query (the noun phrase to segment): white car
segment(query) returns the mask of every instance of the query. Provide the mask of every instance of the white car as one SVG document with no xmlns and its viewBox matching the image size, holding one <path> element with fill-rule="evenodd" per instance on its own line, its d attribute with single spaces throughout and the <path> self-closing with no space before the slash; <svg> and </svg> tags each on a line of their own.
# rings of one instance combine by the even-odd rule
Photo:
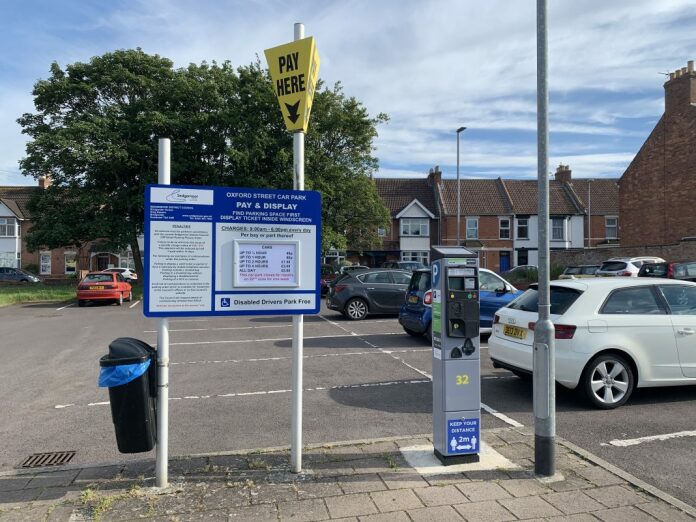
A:
<svg viewBox="0 0 696 522">
<path fill-rule="evenodd" d="M 127 282 L 137 281 L 138 279 L 137 273 L 128 268 L 121 268 L 115 267 L 113 268 L 109 268 L 102 271 L 103 272 L 108 272 L 121 274 L 121 275 Z"/>
<path fill-rule="evenodd" d="M 612 258 L 602 263 L 600 267 L 594 275 L 601 277 L 612 276 L 624 276 L 637 277 L 639 271 L 641 266 L 646 263 L 664 263 L 664 259 L 657 257 L 643 256 L 645 257 L 622 257 Z"/>
<path fill-rule="evenodd" d="M 551 318 L 555 326 L 555 380 L 569 389 L 579 388 L 596 407 L 608 409 L 615 408 L 625 403 L 635 388 L 680 385 L 696 385 L 696 283 L 667 279 L 629 278 L 598 278 L 594 279 L 555 281 L 551 283 Z M 495 367 L 506 368 L 521 376 L 532 371 L 532 349 L 534 338 L 534 325 L 538 318 L 538 293 L 535 285 L 524 294 L 496 313 L 489 343 L 489 354 Z"/>
</svg>

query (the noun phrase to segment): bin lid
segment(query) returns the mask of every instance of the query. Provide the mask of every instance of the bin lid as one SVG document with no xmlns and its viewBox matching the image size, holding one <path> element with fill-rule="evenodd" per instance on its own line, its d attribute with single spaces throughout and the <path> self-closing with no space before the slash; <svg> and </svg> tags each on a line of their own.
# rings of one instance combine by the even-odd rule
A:
<svg viewBox="0 0 696 522">
<path fill-rule="evenodd" d="M 126 337 L 116 339 L 109 344 L 109 354 L 104 356 L 100 360 L 100 366 L 104 367 L 128 364 L 133 364 L 146 361 L 155 353 L 155 349 L 145 342 L 138 339 Z"/>
</svg>

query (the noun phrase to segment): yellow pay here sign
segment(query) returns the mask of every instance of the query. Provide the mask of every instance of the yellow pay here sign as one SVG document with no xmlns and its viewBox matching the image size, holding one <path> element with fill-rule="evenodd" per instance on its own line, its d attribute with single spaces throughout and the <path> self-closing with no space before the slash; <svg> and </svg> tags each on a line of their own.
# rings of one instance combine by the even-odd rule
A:
<svg viewBox="0 0 696 522">
<path fill-rule="evenodd" d="M 276 47 L 265 50 L 265 54 L 276 94 L 286 126 L 289 131 L 302 131 L 306 132 L 311 110 L 312 103 L 317 81 L 320 61 L 313 37 L 309 37 Z"/>
</svg>

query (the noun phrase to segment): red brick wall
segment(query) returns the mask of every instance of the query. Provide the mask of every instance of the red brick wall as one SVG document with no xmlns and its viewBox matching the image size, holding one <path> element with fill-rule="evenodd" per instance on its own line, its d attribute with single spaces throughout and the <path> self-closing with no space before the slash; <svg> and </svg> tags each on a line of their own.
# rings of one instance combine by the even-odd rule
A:
<svg viewBox="0 0 696 522">
<path fill-rule="evenodd" d="M 620 224 L 619 234 L 622 246 L 665 245 L 677 243 L 683 237 L 696 236 L 696 213 L 694 209 L 694 196 L 696 189 L 696 109 L 689 104 L 696 101 L 696 72 L 690 75 L 671 80 L 665 84 L 666 96 L 666 111 L 622 177 L 620 183 Z"/>
<path fill-rule="evenodd" d="M 584 216 L 584 222 L 585 246 L 597 246 L 606 241 L 606 216 L 602 215 L 591 215 L 591 228 L 588 232 L 588 216 Z M 589 234 L 591 234 L 591 245 L 588 245 Z M 621 225 L 620 220 L 619 222 L 619 228 Z M 621 238 L 619 231 L 618 237 Z M 616 215 L 612 217 L 619 217 Z"/>
</svg>

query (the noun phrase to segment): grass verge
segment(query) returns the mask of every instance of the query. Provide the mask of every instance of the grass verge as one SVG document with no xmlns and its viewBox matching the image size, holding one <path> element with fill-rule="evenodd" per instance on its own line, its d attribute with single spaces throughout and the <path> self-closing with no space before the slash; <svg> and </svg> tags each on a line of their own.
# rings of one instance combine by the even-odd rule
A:
<svg viewBox="0 0 696 522">
<path fill-rule="evenodd" d="M 74 282 L 62 285 L 46 285 L 42 284 L 22 285 L 9 285 L 0 287 L 0 307 L 17 304 L 36 302 L 61 302 L 75 300 L 76 296 L 76 285 Z M 142 286 L 133 286 L 133 299 L 136 300 L 142 299 Z"/>
</svg>

